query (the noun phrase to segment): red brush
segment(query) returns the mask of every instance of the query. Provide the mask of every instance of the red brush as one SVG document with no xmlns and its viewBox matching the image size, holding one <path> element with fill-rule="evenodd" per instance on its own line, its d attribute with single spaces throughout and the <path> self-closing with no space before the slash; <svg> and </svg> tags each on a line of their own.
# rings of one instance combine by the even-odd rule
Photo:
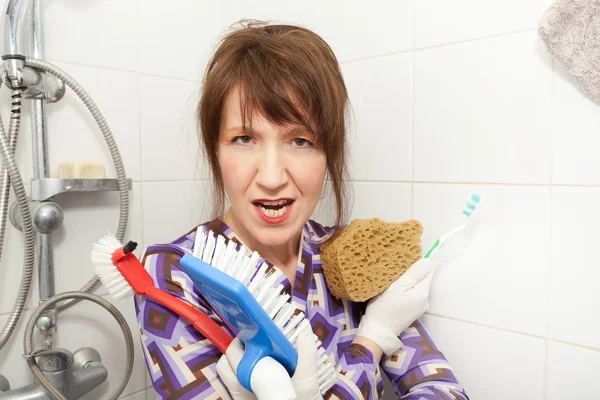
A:
<svg viewBox="0 0 600 400">
<path fill-rule="evenodd" d="M 134 294 L 143 295 L 166 307 L 193 324 L 196 330 L 204 336 L 224 354 L 232 340 L 231 336 L 222 329 L 218 324 L 203 313 L 181 300 L 155 287 L 152 277 L 148 273 L 132 251 L 136 248 L 137 244 L 130 241 L 124 246 L 109 233 L 95 244 L 91 253 L 91 258 L 96 274 L 115 300 L 121 299 Z"/>
</svg>

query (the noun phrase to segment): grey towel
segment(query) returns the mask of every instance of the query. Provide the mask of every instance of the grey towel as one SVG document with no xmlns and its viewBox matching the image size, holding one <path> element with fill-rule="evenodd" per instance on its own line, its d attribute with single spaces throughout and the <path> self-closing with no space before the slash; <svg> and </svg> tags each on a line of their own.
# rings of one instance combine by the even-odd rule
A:
<svg viewBox="0 0 600 400">
<path fill-rule="evenodd" d="M 566 69 L 574 76 L 581 89 L 595 101 L 600 103 L 600 0 L 556 0 L 543 15 L 538 24 L 538 33 L 544 42 L 551 55 Z"/>
</svg>

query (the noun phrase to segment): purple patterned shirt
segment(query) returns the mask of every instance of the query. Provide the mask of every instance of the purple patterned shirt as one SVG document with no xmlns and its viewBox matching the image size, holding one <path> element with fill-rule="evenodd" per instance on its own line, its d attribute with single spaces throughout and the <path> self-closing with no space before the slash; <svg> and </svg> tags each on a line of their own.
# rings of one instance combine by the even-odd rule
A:
<svg viewBox="0 0 600 400">
<path fill-rule="evenodd" d="M 304 312 L 326 351 L 340 371 L 336 382 L 326 395 L 325 399 L 375 399 L 381 397 L 383 390 L 382 371 L 390 378 L 400 399 L 413 400 L 438 399 L 469 399 L 455 377 L 443 354 L 438 350 L 421 323 L 417 321 L 399 337 L 404 346 L 391 356 L 382 358 L 380 365 L 376 363 L 371 352 L 363 346 L 352 343 L 366 304 L 337 299 L 332 296 L 326 285 L 320 258 L 320 247 L 336 231 L 309 220 L 303 228 L 298 262 L 293 289 L 281 270 L 276 271 L 293 304 Z M 135 305 L 145 359 L 157 398 L 162 399 L 230 399 L 229 393 L 217 374 L 216 363 L 222 354 L 188 322 L 164 307 L 145 297 L 135 296 Z M 157 287 L 187 302 L 210 316 L 221 325 L 223 329 L 227 329 L 201 298 L 198 292 L 179 264 L 180 257 L 192 252 L 196 229 L 168 244 L 150 246 L 145 251 L 142 261 Z M 224 235 L 227 239 L 239 242 L 232 230 L 218 218 L 205 224 L 211 231 Z"/>
</svg>

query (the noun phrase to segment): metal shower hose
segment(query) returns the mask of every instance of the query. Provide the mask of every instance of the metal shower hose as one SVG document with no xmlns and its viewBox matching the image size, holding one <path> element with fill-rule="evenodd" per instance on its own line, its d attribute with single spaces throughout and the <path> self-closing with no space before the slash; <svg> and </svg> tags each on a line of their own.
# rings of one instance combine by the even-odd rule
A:
<svg viewBox="0 0 600 400">
<path fill-rule="evenodd" d="M 14 155 L 20 123 L 21 88 L 14 88 L 12 95 L 12 103 L 11 121 L 8 137 L 0 118 L 0 149 L 5 171 L 2 178 L 3 185 L 0 194 L 1 213 L 0 238 L 0 258 L 2 252 L 8 208 L 9 187 L 12 184 L 22 217 L 21 221 L 24 238 L 24 263 L 21 283 L 15 303 L 4 328 L 0 334 L 0 350 L 5 346 L 21 315 L 28 296 L 33 273 L 34 253 L 34 233 L 30 211 L 24 186 Z M 117 239 L 122 242 L 125 235 L 129 210 L 129 199 L 128 184 L 122 160 L 117 145 L 105 119 L 92 99 L 76 81 L 60 68 L 41 60 L 26 58 L 25 65 L 51 74 L 59 78 L 76 93 L 90 112 L 101 130 L 107 144 L 116 169 L 120 196 L 120 210 L 118 228 L 116 235 Z M 46 308 L 56 304 L 57 311 L 64 311 L 83 299 L 95 302 L 109 311 L 117 320 L 125 336 L 127 348 L 127 367 L 121 383 L 109 400 L 117 399 L 124 389 L 133 369 L 133 342 L 129 328 L 119 311 L 109 302 L 99 296 L 87 293 L 93 290 L 100 281 L 95 275 L 79 292 L 68 292 L 57 295 L 45 301 L 28 321 L 24 342 L 25 354 L 31 354 L 31 338 L 35 322 Z M 28 365 L 40 382 L 56 400 L 67 400 L 63 395 L 46 379 L 34 360 L 29 360 Z"/>
</svg>

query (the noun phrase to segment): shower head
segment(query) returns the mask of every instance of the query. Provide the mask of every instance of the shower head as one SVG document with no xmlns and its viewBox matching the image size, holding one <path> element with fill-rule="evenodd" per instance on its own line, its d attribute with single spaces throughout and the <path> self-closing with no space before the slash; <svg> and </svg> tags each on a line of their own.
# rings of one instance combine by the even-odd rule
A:
<svg viewBox="0 0 600 400">
<path fill-rule="evenodd" d="M 2 16 L 2 59 L 17 55 L 22 57 L 29 52 L 28 41 L 32 24 L 32 0 L 6 0 L 6 7 Z"/>
</svg>

